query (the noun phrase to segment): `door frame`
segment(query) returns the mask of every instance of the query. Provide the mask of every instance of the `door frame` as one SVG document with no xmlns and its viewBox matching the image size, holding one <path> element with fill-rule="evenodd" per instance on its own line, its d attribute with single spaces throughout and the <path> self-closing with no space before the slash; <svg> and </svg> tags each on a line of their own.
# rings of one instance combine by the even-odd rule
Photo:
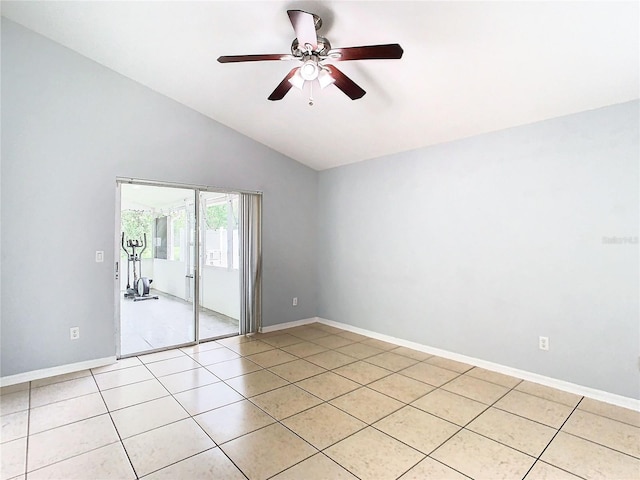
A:
<svg viewBox="0 0 640 480">
<path fill-rule="evenodd" d="M 116 205 L 114 231 L 115 262 L 114 269 L 115 334 L 116 352 L 116 359 L 124 358 L 182 347 L 200 344 L 200 327 L 199 323 L 200 297 L 200 265 L 201 261 L 200 246 L 200 192 L 212 192 L 234 194 L 263 194 L 259 191 L 224 188 L 194 184 L 188 184 L 141 179 L 130 177 L 118 177 L 116 179 Z M 120 284 L 123 267 L 120 262 L 121 220 L 121 188 L 122 184 L 188 189 L 193 191 L 194 197 L 195 222 L 194 227 L 194 256 L 191 260 L 193 264 L 193 299 L 194 341 L 135 353 L 122 355 L 121 348 L 121 310 L 120 306 L 121 296 Z M 242 272 L 240 272 L 240 281 L 242 285 Z M 237 333 L 240 334 L 240 324 Z M 209 341 L 213 339 L 205 339 Z"/>
</svg>

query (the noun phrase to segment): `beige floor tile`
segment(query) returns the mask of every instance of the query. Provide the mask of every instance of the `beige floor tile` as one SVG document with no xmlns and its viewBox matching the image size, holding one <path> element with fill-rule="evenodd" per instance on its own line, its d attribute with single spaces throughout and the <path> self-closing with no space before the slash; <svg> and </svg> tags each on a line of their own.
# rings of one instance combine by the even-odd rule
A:
<svg viewBox="0 0 640 480">
<path fill-rule="evenodd" d="M 429 384 L 435 386 L 440 386 L 450 381 L 460 375 L 456 372 L 425 363 L 421 362 L 407 368 L 398 372 L 401 374 Z"/>
<path fill-rule="evenodd" d="M 199 345 L 217 344 L 223 346 L 234 345 L 239 343 L 243 343 L 249 341 L 259 341 L 258 336 L 261 334 L 254 334 L 256 335 L 250 334 L 252 335 L 235 335 L 210 342 L 203 343 Z"/>
<path fill-rule="evenodd" d="M 135 479 L 136 477 L 121 442 L 116 442 L 51 465 L 29 473 L 28 480 L 48 480 L 53 479 L 76 480 L 96 479 L 107 480 L 122 480 Z"/>
<path fill-rule="evenodd" d="M 95 380 L 100 390 L 105 390 L 139 382 L 152 379 L 154 378 L 153 374 L 148 370 L 146 366 L 142 365 L 123 369 L 121 369 L 95 375 Z"/>
<path fill-rule="evenodd" d="M 373 423 L 385 416 L 403 407 L 403 403 L 389 397 L 366 387 L 362 387 L 358 389 L 339 397 L 333 399 L 330 403 L 353 416 L 369 424 Z"/>
<path fill-rule="evenodd" d="M 298 359 L 290 362 L 282 364 L 269 368 L 270 371 L 285 379 L 290 382 L 296 382 L 312 376 L 320 374 L 326 371 L 325 369 L 303 359 Z"/>
<path fill-rule="evenodd" d="M 140 477 L 192 456 L 216 446 L 214 443 L 198 425 L 193 419 L 188 418 L 123 440 L 124 445 L 136 473 Z"/>
<path fill-rule="evenodd" d="M 29 436 L 28 461 L 28 467 L 29 471 L 35 470 L 72 457 L 109 444 L 119 441 L 118 435 L 108 414 L 99 416 L 84 420 Z"/>
<path fill-rule="evenodd" d="M 523 381 L 515 377 L 484 369 L 482 368 L 476 367 L 468 371 L 467 371 L 465 375 L 469 376 L 486 381 L 492 383 L 497 384 L 510 389 L 513 388 Z"/>
<path fill-rule="evenodd" d="M 295 329 L 291 328 L 286 328 L 284 329 L 274 330 L 266 332 L 258 332 L 254 334 L 251 335 L 251 338 L 262 341 L 264 338 L 268 338 L 273 336 L 277 336 L 285 334 L 291 334 L 289 333 Z"/>
<path fill-rule="evenodd" d="M 315 322 L 309 325 L 312 327 L 333 334 L 343 333 L 347 332 L 344 329 L 323 323 L 317 322 Z"/>
<path fill-rule="evenodd" d="M 262 367 L 253 362 L 244 358 L 237 358 L 234 359 L 210 365 L 205 368 L 210 371 L 218 377 L 223 380 L 246 374 L 262 369 Z"/>
<path fill-rule="evenodd" d="M 437 389 L 420 398 L 412 403 L 413 406 L 456 424 L 460 426 L 464 426 L 486 409 L 487 405 L 441 389 Z"/>
<path fill-rule="evenodd" d="M 74 398 L 49 404 L 31 409 L 29 420 L 29 433 L 33 434 L 103 414 L 107 412 L 104 402 L 99 392 Z"/>
<path fill-rule="evenodd" d="M 525 480 L 579 480 L 580 478 L 570 473 L 538 460 L 531 469 L 525 478 Z"/>
<path fill-rule="evenodd" d="M 498 401 L 494 406 L 501 409 L 552 427 L 558 429 L 571 413 L 572 407 L 564 405 L 532 395 L 513 390 Z"/>
<path fill-rule="evenodd" d="M 225 347 L 199 352 L 194 353 L 190 355 L 193 359 L 203 366 L 207 366 L 221 362 L 230 360 L 241 357 L 237 353 Z"/>
<path fill-rule="evenodd" d="M 275 347 L 279 348 L 303 342 L 300 338 L 287 333 L 282 334 L 264 338 L 262 341 L 269 345 L 273 348 Z M 254 353 L 259 353 L 258 351 Z"/>
<path fill-rule="evenodd" d="M 523 478 L 534 462 L 534 458 L 472 432 L 462 430 L 433 453 L 431 457 L 468 476 L 479 479 L 508 479 Z"/>
<path fill-rule="evenodd" d="M 22 383 L 14 384 L 0 387 L 0 397 L 5 395 L 22 391 L 29 391 L 31 382 L 24 382 Z"/>
<path fill-rule="evenodd" d="M 384 352 L 383 349 L 376 348 L 372 346 L 361 343 L 353 343 L 353 344 L 342 347 L 336 349 L 336 351 L 354 358 L 359 359 L 365 359 Z"/>
<path fill-rule="evenodd" d="M 3 443 L 21 438 L 27 436 L 27 432 L 29 415 L 29 411 L 26 410 L 6 415 L 0 416 L 0 442 Z"/>
<path fill-rule="evenodd" d="M 587 479 L 601 479 L 634 480 L 639 478 L 640 468 L 640 460 L 594 443 L 566 433 L 560 432 L 553 440 L 541 457 L 543 461 Z"/>
<path fill-rule="evenodd" d="M 80 370 L 82 371 L 73 372 L 65 374 L 49 377 L 31 382 L 31 387 L 34 388 L 48 385 L 74 379 L 91 376 L 91 370 Z"/>
<path fill-rule="evenodd" d="M 288 333 L 304 340 L 310 341 L 319 338 L 330 335 L 329 333 L 323 330 L 305 326 L 301 327 L 290 329 Z"/>
<path fill-rule="evenodd" d="M 417 360 L 388 351 L 387 351 L 380 354 L 367 358 L 365 362 L 396 372 L 408 367 L 418 362 Z"/>
<path fill-rule="evenodd" d="M 425 360 L 426 363 L 460 373 L 464 373 L 473 368 L 473 366 L 468 364 L 437 356 L 433 356 Z"/>
<path fill-rule="evenodd" d="M 371 338 L 364 335 L 353 332 L 347 331 L 344 332 L 337 333 L 337 334 L 344 337 L 345 338 L 352 340 L 355 342 L 360 342 Z"/>
<path fill-rule="evenodd" d="M 189 416 L 179 403 L 173 398 L 169 396 L 111 412 L 111 416 L 119 434 L 122 439 L 130 437 L 186 418 Z"/>
<path fill-rule="evenodd" d="M 5 480 L 14 478 L 25 473 L 26 472 L 27 438 L 25 437 L 19 439 L 3 443 L 0 449 L 0 479 Z"/>
<path fill-rule="evenodd" d="M 368 387 L 385 394 L 405 403 L 410 403 L 432 391 L 435 387 L 411 378 L 398 374 L 393 374 L 369 384 Z"/>
<path fill-rule="evenodd" d="M 308 324 L 306 324 L 310 327 L 324 331 L 329 333 L 334 334 L 345 332 L 347 331 L 343 329 L 335 326 L 324 323 L 318 322 L 313 322 Z"/>
<path fill-rule="evenodd" d="M 527 454 L 538 457 L 556 434 L 557 430 L 541 424 L 495 408 L 489 408 L 466 427 L 467 429 L 485 436 Z"/>
<path fill-rule="evenodd" d="M 185 355 L 179 357 L 147 364 L 147 368 L 157 377 L 169 375 L 180 372 L 197 369 L 202 367 L 190 357 Z"/>
<path fill-rule="evenodd" d="M 109 411 L 113 411 L 122 408 L 128 407 L 133 405 L 169 395 L 169 393 L 163 385 L 156 379 L 107 390 L 101 393 Z"/>
<path fill-rule="evenodd" d="M 371 427 L 368 427 L 326 449 L 324 453 L 345 468 L 362 480 L 378 480 L 395 479 L 425 458 L 423 454 L 408 446 Z"/>
<path fill-rule="evenodd" d="M 253 362 L 265 368 L 267 368 L 284 363 L 292 361 L 297 359 L 297 357 L 279 349 L 275 349 L 245 357 Z"/>
<path fill-rule="evenodd" d="M 317 344 L 330 349 L 334 349 L 355 343 L 353 341 L 341 336 L 337 335 L 329 335 L 327 336 L 313 339 L 312 341 Z"/>
<path fill-rule="evenodd" d="M 226 384 L 221 382 L 205 386 L 179 393 L 174 396 L 187 411 L 191 415 L 196 415 L 243 399 L 243 397 Z"/>
<path fill-rule="evenodd" d="M 454 480 L 468 480 L 468 477 L 429 457 L 427 457 L 398 479 L 401 480 L 419 480 L 432 479 L 437 480 L 441 479 Z"/>
<path fill-rule="evenodd" d="M 309 458 L 273 477 L 273 480 L 358 480 L 357 478 L 323 454 L 319 453 Z"/>
<path fill-rule="evenodd" d="M 258 340 L 254 341 L 244 342 L 233 344 L 228 345 L 227 348 L 242 356 L 246 356 L 259 353 L 270 350 L 272 350 L 276 347 L 268 343 Z"/>
<path fill-rule="evenodd" d="M 390 370 L 362 361 L 359 361 L 337 368 L 333 371 L 338 374 L 358 383 L 364 385 L 392 374 Z"/>
<path fill-rule="evenodd" d="M 359 384 L 332 372 L 327 372 L 295 383 L 300 387 L 325 401 L 327 401 L 354 390 L 360 387 Z"/>
<path fill-rule="evenodd" d="M 515 387 L 516 390 L 536 396 L 559 403 L 572 407 L 576 406 L 582 397 L 578 395 L 566 392 L 553 388 L 531 382 L 525 380 Z"/>
<path fill-rule="evenodd" d="M 322 404 L 317 406 L 286 419 L 282 423 L 315 447 L 320 450 L 324 449 L 363 428 L 367 426 L 365 423 L 328 404 Z"/>
<path fill-rule="evenodd" d="M 636 457 L 640 458 L 640 428 L 595 414 L 586 411 L 576 410 L 571 415 L 567 421 L 562 427 L 562 431 L 575 435 L 602 445 Z"/>
<path fill-rule="evenodd" d="M 147 364 L 174 358 L 183 357 L 187 355 L 180 349 L 169 349 L 171 350 L 166 350 L 148 354 L 144 355 L 139 355 L 138 358 L 142 363 Z"/>
<path fill-rule="evenodd" d="M 142 362 L 136 357 L 131 357 L 116 361 L 116 362 L 108 365 L 91 369 L 92 373 L 95 374 L 103 373 L 111 371 L 133 367 L 142 365 Z"/>
<path fill-rule="evenodd" d="M 221 342 L 233 341 L 233 344 L 241 343 L 236 339 L 240 336 L 230 337 L 225 339 L 221 339 L 216 341 L 210 341 L 204 342 L 199 344 L 180 348 L 181 351 L 186 354 L 189 355 L 196 353 L 215 349 L 227 346 L 227 343 L 223 343 Z"/>
<path fill-rule="evenodd" d="M 218 382 L 221 380 L 208 370 L 203 367 L 197 368 L 160 377 L 158 379 L 170 393 L 175 394 L 183 391 Z"/>
<path fill-rule="evenodd" d="M 264 480 L 315 454 L 317 450 L 280 424 L 274 424 L 235 439 L 222 445 L 221 448 L 228 457 L 252 480 Z"/>
<path fill-rule="evenodd" d="M 398 347 L 398 345 L 384 341 L 372 338 L 360 342 L 364 345 L 370 346 L 378 349 L 386 351 L 388 350 L 392 350 Z"/>
<path fill-rule="evenodd" d="M 441 387 L 446 390 L 472 399 L 487 404 L 492 404 L 508 392 L 508 388 L 471 377 L 466 375 L 462 375 Z"/>
<path fill-rule="evenodd" d="M 406 406 L 377 422 L 373 426 L 394 438 L 428 455 L 430 453 L 458 431 L 460 427 L 411 406 Z"/>
<path fill-rule="evenodd" d="M 93 393 L 98 392 L 98 388 L 93 377 L 84 377 L 76 379 L 62 382 L 31 389 L 31 397 L 30 404 L 31 408 L 36 407 L 55 402 Z"/>
<path fill-rule="evenodd" d="M 245 480 L 246 478 L 219 448 L 212 448 L 203 452 L 157 471 L 145 477 L 144 480 L 165 480 L 188 479 L 206 479 Z"/>
<path fill-rule="evenodd" d="M 327 350 L 327 351 L 312 355 L 304 359 L 323 368 L 331 370 L 357 361 L 356 359 L 335 350 Z"/>
<path fill-rule="evenodd" d="M 3 394 L 0 398 L 0 415 L 6 415 L 29 409 L 29 390 L 23 390 L 19 391 L 11 392 Z"/>
<path fill-rule="evenodd" d="M 252 397 L 251 401 L 274 418 L 281 420 L 288 417 L 319 404 L 321 400 L 304 390 L 294 385 L 290 385 Z"/>
<path fill-rule="evenodd" d="M 433 356 L 428 353 L 406 347 L 401 346 L 391 350 L 389 350 L 390 352 L 414 359 L 418 361 L 423 361 Z"/>
<path fill-rule="evenodd" d="M 303 342 L 281 348 L 282 350 L 301 358 L 303 358 L 323 352 L 328 350 L 327 348 L 317 344 L 307 341 L 303 341 Z"/>
<path fill-rule="evenodd" d="M 273 418 L 247 400 L 242 401 L 227 405 L 204 413 L 194 417 L 197 422 L 204 430 L 217 444 L 221 444 L 276 422 Z"/>
<path fill-rule="evenodd" d="M 226 380 L 226 383 L 234 389 L 246 397 L 250 397 L 261 394 L 274 389 L 279 388 L 288 384 L 287 381 L 267 370 L 261 370 Z"/>
<path fill-rule="evenodd" d="M 592 399 L 588 398 L 584 398 L 578 406 L 578 409 L 590 412 L 628 424 L 640 428 L 640 412 L 613 405 Z"/>
</svg>

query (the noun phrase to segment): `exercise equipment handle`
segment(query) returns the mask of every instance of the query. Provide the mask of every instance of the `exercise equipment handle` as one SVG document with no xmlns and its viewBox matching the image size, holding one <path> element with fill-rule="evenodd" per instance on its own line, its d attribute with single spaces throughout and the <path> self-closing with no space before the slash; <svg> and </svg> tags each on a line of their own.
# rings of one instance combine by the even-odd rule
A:
<svg viewBox="0 0 640 480">
<path fill-rule="evenodd" d="M 138 245 L 141 246 L 142 246 L 142 251 L 141 249 L 139 253 L 140 259 L 142 254 L 146 249 L 147 247 L 147 242 L 146 233 L 144 233 L 143 236 L 143 245 Z"/>
</svg>

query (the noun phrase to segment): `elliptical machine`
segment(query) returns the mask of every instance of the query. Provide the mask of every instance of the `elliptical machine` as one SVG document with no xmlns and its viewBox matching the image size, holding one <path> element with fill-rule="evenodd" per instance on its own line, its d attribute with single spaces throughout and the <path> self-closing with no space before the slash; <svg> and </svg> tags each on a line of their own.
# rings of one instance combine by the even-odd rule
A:
<svg viewBox="0 0 640 480">
<path fill-rule="evenodd" d="M 126 291 L 123 296 L 126 298 L 131 298 L 135 301 L 139 301 L 153 299 L 160 299 L 155 295 L 150 295 L 150 285 L 153 280 L 142 276 L 141 260 L 142 254 L 147 248 L 146 232 L 142 241 L 128 239 L 125 247 L 125 234 L 123 231 L 121 239 L 121 245 L 127 256 L 128 263 L 127 266 L 127 280 Z M 133 287 L 130 283 L 130 264 L 133 274 Z M 137 276 L 136 263 L 140 273 L 140 277 Z M 136 253 L 137 248 L 141 248 L 140 252 Z"/>
</svg>

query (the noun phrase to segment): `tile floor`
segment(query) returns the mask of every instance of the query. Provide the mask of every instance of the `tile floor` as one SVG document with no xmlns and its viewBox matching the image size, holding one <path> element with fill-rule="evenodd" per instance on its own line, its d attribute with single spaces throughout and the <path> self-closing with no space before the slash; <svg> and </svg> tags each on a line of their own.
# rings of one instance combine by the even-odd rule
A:
<svg viewBox="0 0 640 480">
<path fill-rule="evenodd" d="M 574 479 L 579 478 L 640 479 L 640 413 L 358 335 L 319 323 L 250 337 L 235 337 L 191 347 L 126 359 L 109 366 L 1 389 L 1 479 L 263 479 L 292 480 L 345 479 Z"/>
</svg>

